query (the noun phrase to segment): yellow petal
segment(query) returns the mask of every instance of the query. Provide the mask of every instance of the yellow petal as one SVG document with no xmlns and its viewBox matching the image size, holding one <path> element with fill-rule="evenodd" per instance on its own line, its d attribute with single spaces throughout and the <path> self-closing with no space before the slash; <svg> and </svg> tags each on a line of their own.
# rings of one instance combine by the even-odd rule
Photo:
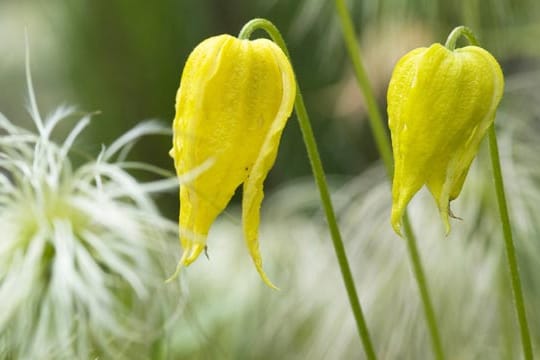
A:
<svg viewBox="0 0 540 360">
<path fill-rule="evenodd" d="M 391 223 L 395 231 L 400 235 L 401 219 L 408 203 L 417 191 L 423 186 L 424 182 L 422 174 L 423 169 L 419 169 L 415 172 L 408 171 L 411 169 L 414 171 L 414 167 L 407 164 L 412 160 L 405 157 L 405 150 L 403 147 L 409 146 L 408 136 L 409 130 L 407 123 L 404 119 L 410 111 L 411 103 L 408 95 L 411 88 L 415 86 L 414 82 L 416 76 L 418 59 L 425 53 L 426 48 L 419 48 L 410 52 L 400 59 L 396 66 L 389 85 L 388 94 L 388 105 L 389 127 L 390 127 L 394 161 L 394 173 L 392 191 L 392 195 L 393 203 L 391 217 Z M 407 172 L 407 176 L 403 175 Z"/>
<path fill-rule="evenodd" d="M 295 94 L 294 78 L 290 64 L 277 45 L 265 39 L 251 41 L 238 39 L 228 35 L 221 35 L 204 41 L 192 52 L 186 64 L 177 97 L 172 154 L 177 172 L 180 177 L 212 159 L 212 165 L 195 178 L 181 184 L 180 197 L 180 239 L 184 252 L 181 262 L 187 266 L 196 259 L 204 249 L 210 226 L 227 205 L 238 186 L 251 176 L 254 180 L 246 187 L 250 216 L 243 219 L 249 223 L 250 235 L 253 235 L 253 225 L 258 228 L 258 213 L 262 196 L 262 183 L 275 158 L 281 132 L 291 112 Z M 271 285 L 262 270 L 256 237 L 245 238 L 257 268 L 265 282 Z M 244 214 L 247 212 L 244 200 Z M 254 221 L 255 209 L 257 214 Z"/>
<path fill-rule="evenodd" d="M 212 37 L 199 44 L 190 55 L 185 66 L 176 100 L 176 114 L 173 125 L 173 147 L 171 151 L 178 176 L 182 176 L 194 170 L 212 157 L 216 151 L 215 146 L 202 152 L 197 149 L 204 149 L 204 143 L 210 141 L 216 135 L 212 134 L 205 134 L 200 128 L 204 121 L 203 108 L 203 97 L 207 83 L 218 70 L 222 48 L 227 44 L 228 37 Z M 181 244 L 184 252 L 180 263 L 187 265 L 191 263 L 203 249 L 211 223 L 226 204 L 221 205 L 221 210 L 218 203 L 214 209 L 210 204 L 212 194 L 208 194 L 204 187 L 209 185 L 204 183 L 213 169 L 209 170 L 191 181 L 181 184 L 180 193 L 180 202 L 181 206 L 179 219 Z"/>
<path fill-rule="evenodd" d="M 259 64 L 269 69 L 265 72 L 272 75 L 265 84 L 265 90 L 260 92 L 260 107 L 264 103 L 265 123 L 269 126 L 266 131 L 262 142 L 243 188 L 243 199 L 242 204 L 243 212 L 242 216 L 245 240 L 257 270 L 266 284 L 275 288 L 263 271 L 258 241 L 258 231 L 260 219 L 260 209 L 263 196 L 263 182 L 274 163 L 277 153 L 282 132 L 294 106 L 296 88 L 294 74 L 286 55 L 273 43 L 264 39 L 253 41 L 253 46 L 260 59 Z M 280 99 L 279 103 L 268 103 L 269 95 L 276 96 Z"/>
<path fill-rule="evenodd" d="M 450 229 L 449 219 L 449 202 L 459 195 L 469 168 L 478 151 L 480 143 L 494 119 L 497 106 L 502 96 L 504 82 L 502 72 L 496 60 L 485 50 L 475 46 L 470 46 L 451 51 L 439 44 L 435 44 L 428 48 L 415 49 L 403 57 L 396 66 L 388 89 L 388 111 L 395 163 L 393 187 L 393 203 L 391 223 L 399 235 L 401 216 L 412 197 L 425 183 L 436 201 L 447 233 Z"/>
</svg>

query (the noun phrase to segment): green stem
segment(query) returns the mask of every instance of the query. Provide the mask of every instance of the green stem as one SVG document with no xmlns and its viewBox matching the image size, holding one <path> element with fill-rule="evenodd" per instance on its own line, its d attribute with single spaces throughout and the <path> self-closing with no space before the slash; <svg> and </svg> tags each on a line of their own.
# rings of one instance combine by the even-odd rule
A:
<svg viewBox="0 0 540 360">
<path fill-rule="evenodd" d="M 382 115 L 377 104 L 376 98 L 361 60 L 361 53 L 356 39 L 356 35 L 351 17 L 344 0 L 336 0 L 335 2 L 342 28 L 344 38 L 349 56 L 352 62 L 358 84 L 361 89 L 365 99 L 366 103 L 371 127 L 379 153 L 380 153 L 390 180 L 393 176 L 393 165 L 391 145 L 387 135 Z M 406 212 L 405 212 L 403 220 L 408 251 L 413 270 L 419 290 L 423 306 L 426 319 L 431 336 L 432 346 L 436 359 L 441 360 L 445 358 L 441 340 L 425 274 L 423 269 L 421 257 L 418 250 L 417 241 Z"/>
<path fill-rule="evenodd" d="M 367 108 L 370 124 L 378 150 L 381 156 L 390 179 L 393 173 L 393 162 L 391 145 L 387 135 L 385 124 L 377 103 L 376 98 L 366 72 L 362 63 L 360 49 L 356 40 L 356 35 L 351 18 L 344 0 L 336 0 L 335 2 L 339 17 L 347 50 L 354 69 L 358 85 L 363 93 Z"/>
<path fill-rule="evenodd" d="M 532 344 L 528 324 L 521 282 L 511 227 L 507 205 L 501 168 L 496 133 L 493 124 L 488 131 L 491 159 L 493 171 L 495 187 L 498 202 L 507 257 L 507 261 L 510 274 L 515 309 L 519 323 L 523 352 L 526 360 L 533 360 L 533 355 Z"/>
<path fill-rule="evenodd" d="M 495 188 L 501 220 L 502 228 L 506 251 L 508 267 L 510 274 L 515 309 L 519 324 L 523 351 L 524 356 L 526 360 L 533 360 L 533 355 L 532 344 L 528 324 L 521 282 L 513 238 L 505 193 L 497 140 L 495 129 L 493 123 L 488 131 L 491 158 Z M 450 50 L 454 50 L 457 40 L 461 36 L 466 37 L 470 44 L 476 46 L 480 46 L 472 31 L 463 25 L 454 29 L 450 34 L 445 44 Z"/>
<path fill-rule="evenodd" d="M 431 335 L 433 351 L 436 359 L 441 360 L 445 358 L 441 340 L 437 325 L 435 313 L 429 293 L 428 283 L 422 265 L 420 254 L 417 246 L 416 239 L 407 212 L 404 213 L 403 220 L 403 225 L 405 237 L 407 241 L 407 246 L 410 259 L 417 282 L 417 284 L 423 304 L 426 321 Z"/>
<path fill-rule="evenodd" d="M 366 357 L 370 360 L 375 360 L 376 356 L 368 330 L 361 306 L 355 286 L 352 274 L 341 235 L 339 230 L 335 213 L 332 204 L 326 180 L 324 171 L 309 118 L 298 83 L 297 81 L 296 87 L 297 87 L 295 103 L 295 109 L 312 169 L 315 180 L 319 190 L 322 203 L 327 220 L 334 248 L 351 307 L 356 322 L 358 333 L 363 344 Z M 255 30 L 261 29 L 268 33 L 272 39 L 283 51 L 291 59 L 285 43 L 279 31 L 270 21 L 263 19 L 253 19 L 246 24 L 240 32 L 239 39 L 248 39 Z"/>
<path fill-rule="evenodd" d="M 449 35 L 445 44 L 445 47 L 452 51 L 455 49 L 457 41 L 460 36 L 464 36 L 468 40 L 471 45 L 478 46 L 478 42 L 474 34 L 471 29 L 465 26 L 460 26 L 453 29 Z"/>
</svg>

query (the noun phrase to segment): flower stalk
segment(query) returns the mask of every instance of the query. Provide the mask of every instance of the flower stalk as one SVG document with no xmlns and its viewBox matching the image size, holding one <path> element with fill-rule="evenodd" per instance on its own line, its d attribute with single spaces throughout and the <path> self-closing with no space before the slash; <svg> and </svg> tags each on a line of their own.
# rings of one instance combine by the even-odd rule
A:
<svg viewBox="0 0 540 360">
<path fill-rule="evenodd" d="M 392 148 L 387 134 L 385 128 L 382 115 L 377 103 L 375 95 L 362 62 L 360 49 L 357 41 L 353 23 L 349 12 L 344 0 L 336 0 L 335 3 L 342 29 L 344 39 L 350 60 L 351 60 L 357 81 L 366 101 L 370 124 L 377 148 L 380 154 L 386 169 L 389 178 L 393 179 L 393 169 Z M 420 294 L 427 323 L 431 337 L 432 346 L 435 357 L 440 360 L 445 358 L 436 318 L 429 291 L 429 289 L 415 235 L 406 211 L 403 213 L 403 222 L 404 234 L 407 241 L 407 247 L 413 270 Z"/>
<path fill-rule="evenodd" d="M 372 343 L 362 309 L 354 283 L 352 274 L 341 235 L 338 226 L 336 217 L 331 200 L 322 163 L 320 158 L 312 128 L 299 86 L 297 81 L 296 88 L 295 111 L 297 116 L 312 169 L 315 180 L 319 190 L 322 204 L 324 209 L 332 239 L 334 248 L 355 320 L 358 332 L 364 347 L 366 357 L 371 360 L 376 359 L 376 355 Z M 241 30 L 239 34 L 239 39 L 248 39 L 254 31 L 259 29 L 264 30 L 281 49 L 290 58 L 289 52 L 283 39 L 278 29 L 269 21 L 265 19 L 253 19 L 246 24 Z"/>
<path fill-rule="evenodd" d="M 490 154 L 492 165 L 495 187 L 501 220 L 502 229 L 504 237 L 508 267 L 510 274 L 515 309 L 519 323 L 523 352 L 526 360 L 533 360 L 533 355 L 532 344 L 528 324 L 520 276 L 512 233 L 511 225 L 509 217 L 499 156 L 498 145 L 495 129 L 493 124 L 488 131 Z"/>
<path fill-rule="evenodd" d="M 502 229 L 506 251 L 508 268 L 510 275 L 514 305 L 520 328 L 522 347 L 525 360 L 533 359 L 533 353 L 531 340 L 525 306 L 515 247 L 508 210 L 500 161 L 496 132 L 493 123 L 488 131 L 490 154 L 493 172 L 495 189 L 498 203 Z M 472 31 L 463 25 L 454 29 L 450 34 L 445 44 L 446 47 L 453 51 L 460 36 L 464 36 L 471 45 L 476 46 L 480 46 Z"/>
<path fill-rule="evenodd" d="M 502 173 L 496 133 L 493 123 L 488 131 L 490 154 L 493 172 L 495 189 L 498 203 L 502 229 L 506 251 L 508 268 L 510 275 L 514 305 L 519 324 L 520 330 L 523 353 L 526 360 L 532 360 L 534 357 L 525 306 L 515 247 L 504 187 L 504 183 Z M 460 36 L 464 36 L 471 45 L 476 46 L 480 46 L 473 32 L 468 28 L 464 26 L 459 26 L 454 29 L 448 37 L 445 46 L 453 51 Z"/>
</svg>

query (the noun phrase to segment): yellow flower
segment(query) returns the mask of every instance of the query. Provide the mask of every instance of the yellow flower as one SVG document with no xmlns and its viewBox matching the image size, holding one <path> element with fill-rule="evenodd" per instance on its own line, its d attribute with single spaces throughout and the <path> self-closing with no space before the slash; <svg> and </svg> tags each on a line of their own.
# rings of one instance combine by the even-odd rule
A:
<svg viewBox="0 0 540 360">
<path fill-rule="evenodd" d="M 212 223 L 227 205 L 239 185 L 243 183 L 242 216 L 243 230 L 246 243 L 257 270 L 266 284 L 274 287 L 263 271 L 258 242 L 258 232 L 264 180 L 275 161 L 282 131 L 293 109 L 296 90 L 294 73 L 287 57 L 276 44 L 266 39 L 243 40 L 227 35 L 220 35 L 205 40 L 192 51 L 185 65 L 176 99 L 176 114 L 173 126 L 173 147 L 170 154 L 174 159 L 177 176 L 183 176 L 208 164 L 208 168 L 192 179 L 180 185 L 180 242 L 184 252 L 179 264 L 187 266 L 197 258 L 205 247 L 208 233 Z"/>
<path fill-rule="evenodd" d="M 492 55 L 482 48 L 475 46 L 469 46 L 451 51 L 439 44 L 434 44 L 428 48 L 419 48 L 413 50 L 400 59 L 395 68 L 390 82 L 387 96 L 389 123 L 391 133 L 395 165 L 392 192 L 393 202 L 391 220 L 394 230 L 400 235 L 401 219 L 407 205 L 416 192 L 425 184 L 435 199 L 447 234 L 450 230 L 449 217 L 449 202 L 458 197 L 470 166 L 478 150 L 479 145 L 489 127 L 494 121 L 496 109 L 503 94 L 504 80 L 500 66 Z"/>
</svg>

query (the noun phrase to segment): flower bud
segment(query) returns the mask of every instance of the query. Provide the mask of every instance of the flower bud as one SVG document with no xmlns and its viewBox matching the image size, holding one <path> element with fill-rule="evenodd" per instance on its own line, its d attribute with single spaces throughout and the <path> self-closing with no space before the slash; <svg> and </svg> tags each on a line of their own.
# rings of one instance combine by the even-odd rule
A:
<svg viewBox="0 0 540 360">
<path fill-rule="evenodd" d="M 395 68 L 390 82 L 387 96 L 389 121 L 395 165 L 392 192 L 393 203 L 392 207 L 391 222 L 395 231 L 400 235 L 401 219 L 408 202 L 425 183 L 435 200 L 447 234 L 450 230 L 449 217 L 449 202 L 458 197 L 470 166 L 478 151 L 479 145 L 485 134 L 494 121 L 496 109 L 503 94 L 504 80 L 500 66 L 492 55 L 480 47 L 471 46 L 450 50 L 439 44 L 434 44 L 428 48 L 418 48 L 408 53 L 399 60 Z"/>
<path fill-rule="evenodd" d="M 275 161 L 282 131 L 293 109 L 296 88 L 294 74 L 287 57 L 276 44 L 266 39 L 243 40 L 227 35 L 220 35 L 205 40 L 194 49 L 186 62 L 176 100 L 176 114 L 173 126 L 173 147 L 170 153 L 173 158 L 178 176 L 182 176 L 208 164 L 208 168 L 192 179 L 180 185 L 180 212 L 179 221 L 181 245 L 184 251 L 180 265 L 188 265 L 194 261 L 205 247 L 208 233 L 212 223 L 227 205 L 239 185 L 243 184 L 242 214 L 243 230 L 246 243 L 257 270 L 267 285 L 273 286 L 263 271 L 258 242 L 258 232 L 264 180 Z"/>
</svg>

